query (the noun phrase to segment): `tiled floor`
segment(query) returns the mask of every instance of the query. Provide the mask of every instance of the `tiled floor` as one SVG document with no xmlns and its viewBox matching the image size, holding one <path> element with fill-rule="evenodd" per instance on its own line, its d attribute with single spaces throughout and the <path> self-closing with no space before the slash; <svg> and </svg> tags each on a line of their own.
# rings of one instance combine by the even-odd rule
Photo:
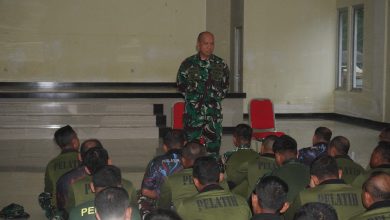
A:
<svg viewBox="0 0 390 220">
<path fill-rule="evenodd" d="M 40 164 L 33 161 L 49 161 L 41 156 L 34 148 L 38 149 L 43 143 L 34 142 L 30 143 L 20 143 L 25 149 L 30 149 L 28 152 L 32 153 L 31 161 L 27 160 L 26 165 L 15 169 L 15 164 L 12 164 L 12 157 L 16 157 L 21 154 L 11 147 L 19 144 L 14 142 L 8 148 L 5 143 L 1 143 L 0 154 L 0 160 L 7 160 L 7 163 L 1 163 L 0 182 L 0 208 L 1 208 L 13 202 L 23 205 L 28 213 L 30 213 L 32 220 L 38 220 L 45 219 L 43 213 L 38 205 L 37 196 L 43 189 L 43 166 L 38 166 L 32 169 L 28 169 L 28 164 L 33 163 Z M 367 164 L 372 150 L 376 144 L 379 131 L 334 121 L 326 120 L 315 120 L 284 119 L 276 121 L 278 130 L 283 131 L 296 139 L 300 148 L 311 145 L 311 138 L 316 127 L 321 126 L 329 127 L 333 132 L 333 136 L 342 135 L 347 137 L 351 142 L 351 148 L 350 153 L 353 158 L 365 167 Z M 135 185 L 139 187 L 143 174 L 141 165 L 145 164 L 153 156 L 151 152 L 158 152 L 156 148 L 149 146 L 148 155 L 143 152 L 126 153 L 123 157 L 124 146 L 112 146 L 121 142 L 117 142 L 103 143 L 104 144 L 110 145 L 109 152 L 112 155 L 114 163 L 121 167 L 124 171 L 123 176 L 132 181 Z M 232 149 L 232 139 L 231 135 L 223 135 L 222 146 L 221 152 Z M 133 140 L 132 144 L 145 145 L 145 140 Z M 153 140 L 148 144 L 158 143 L 158 140 Z M 256 143 L 253 143 L 251 147 L 256 148 Z M 50 149 L 54 154 L 56 149 Z"/>
</svg>

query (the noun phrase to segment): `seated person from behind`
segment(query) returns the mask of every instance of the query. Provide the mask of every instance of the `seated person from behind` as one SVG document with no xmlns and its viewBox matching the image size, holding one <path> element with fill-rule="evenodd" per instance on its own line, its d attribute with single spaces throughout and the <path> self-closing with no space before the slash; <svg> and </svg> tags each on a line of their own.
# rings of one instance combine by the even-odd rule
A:
<svg viewBox="0 0 390 220">
<path fill-rule="evenodd" d="M 249 198 L 249 197 L 255 188 L 257 183 L 260 178 L 267 174 L 271 173 L 277 166 L 274 153 L 272 149 L 273 144 L 278 137 L 274 135 L 268 135 L 263 141 L 260 149 L 260 153 L 259 157 L 255 159 L 248 162 L 248 172 L 247 177 L 248 185 L 247 194 L 244 198 Z"/>
<path fill-rule="evenodd" d="M 275 161 L 279 167 L 273 170 L 270 175 L 279 177 L 288 184 L 289 188 L 287 199 L 289 203 L 292 203 L 297 194 L 302 190 L 309 185 L 310 181 L 310 176 L 309 167 L 301 163 L 297 159 L 297 144 L 295 140 L 291 137 L 287 135 L 282 136 L 277 138 L 273 145 L 273 150 L 275 154 Z"/>
<path fill-rule="evenodd" d="M 141 185 L 141 193 L 140 197 L 138 201 L 140 208 L 140 212 L 143 217 L 145 215 L 151 211 L 156 208 L 156 201 L 159 197 L 160 193 L 160 189 L 165 177 L 173 174 L 183 169 L 181 162 L 181 150 L 185 142 L 185 136 L 182 130 L 169 130 L 163 139 L 163 149 L 165 154 L 156 157 L 150 161 L 146 169 Z"/>
<path fill-rule="evenodd" d="M 230 188 L 233 192 L 247 198 L 248 181 L 246 179 L 248 171 L 248 162 L 255 159 L 259 157 L 258 153 L 251 149 L 252 129 L 249 125 L 245 124 L 240 124 L 235 127 L 233 134 L 233 142 L 235 146 L 235 151 L 225 153 L 224 155 L 226 178 Z"/>
<path fill-rule="evenodd" d="M 338 220 L 338 217 L 336 212 L 334 208 L 331 206 L 325 203 L 315 202 L 310 202 L 308 203 L 307 203 L 303 206 L 296 212 L 294 216 L 294 220 Z"/>
<path fill-rule="evenodd" d="M 352 185 L 356 187 L 361 188 L 363 184 L 373 172 L 380 171 L 382 171 L 390 174 L 390 142 L 385 142 L 381 141 L 383 142 L 379 142 L 373 151 L 371 155 L 369 166 L 370 166 L 370 169 L 362 173 L 357 177 L 355 179 L 352 184 Z"/>
<path fill-rule="evenodd" d="M 195 162 L 193 168 L 193 181 L 199 193 L 191 197 L 185 199 L 178 205 L 177 210 L 178 214 L 184 219 L 200 219 L 204 220 L 215 219 L 231 220 L 244 219 L 249 219 L 252 215 L 246 200 L 242 197 L 223 189 L 219 184 L 220 176 L 220 170 L 217 161 L 212 157 L 200 157 Z"/>
<path fill-rule="evenodd" d="M 195 161 L 198 157 L 206 156 L 207 152 L 206 147 L 196 142 L 187 142 L 182 151 L 182 155 L 181 159 L 184 169 L 170 176 L 165 177 L 164 183 L 163 183 L 161 188 L 160 197 L 158 200 L 158 207 L 160 208 L 169 209 L 173 207 L 171 206 L 176 206 L 179 202 L 185 198 L 192 196 L 198 193 L 195 187 L 192 179 L 193 165 Z"/>
<path fill-rule="evenodd" d="M 275 176 L 267 176 L 262 178 L 258 184 L 257 184 L 255 193 L 252 194 L 252 207 L 254 215 L 251 220 L 259 220 L 264 219 L 268 220 L 277 219 L 283 219 L 280 213 L 284 213 L 288 209 L 289 205 L 287 201 L 288 186 L 284 181 L 279 178 Z"/>
<path fill-rule="evenodd" d="M 385 172 L 378 171 L 371 174 L 371 176 L 367 179 L 363 185 L 362 199 L 364 207 L 367 209 L 365 212 L 351 218 L 349 219 L 354 220 L 379 219 L 390 219 L 390 175 Z"/>
<path fill-rule="evenodd" d="M 108 187 L 103 190 L 97 194 L 95 198 L 96 218 L 98 220 L 131 220 L 131 214 L 132 210 L 129 206 L 129 196 L 126 190 L 120 187 Z"/>
<path fill-rule="evenodd" d="M 55 208 L 56 200 L 56 183 L 59 178 L 64 174 L 74 168 L 78 166 L 79 162 L 77 158 L 78 156 L 79 141 L 78 137 L 76 133 L 71 126 L 67 125 L 55 131 L 54 138 L 56 143 L 61 149 L 61 153 L 49 162 L 46 167 L 45 176 L 45 183 L 44 192 L 50 193 L 52 197 L 51 201 L 51 205 Z"/>
<path fill-rule="evenodd" d="M 69 201 L 66 208 L 67 213 L 74 207 L 84 202 L 94 199 L 94 195 L 90 188 L 90 182 L 92 181 L 92 177 L 97 170 L 106 165 L 111 164 L 107 151 L 103 148 L 95 147 L 90 149 L 86 152 L 85 159 L 83 162 L 85 166 L 86 172 L 89 174 L 86 177 L 75 182 L 69 189 L 68 194 Z"/>
<path fill-rule="evenodd" d="M 96 171 L 92 178 L 92 182 L 90 184 L 91 191 L 96 194 L 108 187 L 120 187 L 125 188 L 127 192 L 131 191 L 131 192 L 135 191 L 135 190 L 131 182 L 123 179 L 122 178 L 121 172 L 119 168 L 112 165 L 107 165 L 102 167 Z M 95 212 L 94 199 L 81 203 L 81 204 L 71 209 L 69 217 L 69 220 L 95 220 Z M 132 209 L 132 220 L 140 219 L 139 212 L 138 214 L 138 209 Z M 130 198 L 130 205 L 135 206 L 135 203 L 131 204 L 132 199 Z"/>
<path fill-rule="evenodd" d="M 296 210 L 297 210 L 303 205 L 309 202 L 317 202 L 326 203 L 332 206 L 336 211 L 339 219 L 347 219 L 365 210 L 362 205 L 361 196 L 361 190 L 353 187 L 347 184 L 341 179 L 341 170 L 338 169 L 337 162 L 333 157 L 325 155 L 317 158 L 311 163 L 310 172 L 311 177 L 310 184 L 311 188 L 302 190 L 296 198 L 291 208 L 288 212 L 292 217 Z"/>
<path fill-rule="evenodd" d="M 78 155 L 79 166 L 71 170 L 60 177 L 56 183 L 57 187 L 57 197 L 56 195 L 57 203 L 57 208 L 64 218 L 66 218 L 67 214 L 65 207 L 69 207 L 69 206 L 73 207 L 73 205 L 69 205 L 69 200 L 68 196 L 69 190 L 74 183 L 81 179 L 87 178 L 88 174 L 83 163 L 85 160 L 85 156 L 87 151 L 92 148 L 97 147 L 103 148 L 103 147 L 100 141 L 96 139 L 88 139 L 83 142 L 80 147 L 80 151 Z M 73 198 L 72 200 L 71 202 L 73 202 Z"/>
<path fill-rule="evenodd" d="M 350 143 L 348 139 L 342 136 L 335 136 L 337 137 L 333 138 L 328 147 L 328 155 L 329 155 L 335 158 L 338 166 L 342 171 L 342 178 L 346 183 L 351 184 L 357 176 L 364 172 L 364 168 L 360 165 L 352 160 L 348 155 L 348 152 L 350 147 Z"/>
<path fill-rule="evenodd" d="M 329 128 L 325 127 L 318 127 L 315 131 L 315 132 L 312 139 L 313 146 L 305 148 L 300 149 L 298 153 L 298 157 L 299 161 L 309 166 L 313 160 L 319 156 L 328 154 L 327 153 L 327 147 L 330 141 L 332 136 L 332 132 Z"/>
</svg>

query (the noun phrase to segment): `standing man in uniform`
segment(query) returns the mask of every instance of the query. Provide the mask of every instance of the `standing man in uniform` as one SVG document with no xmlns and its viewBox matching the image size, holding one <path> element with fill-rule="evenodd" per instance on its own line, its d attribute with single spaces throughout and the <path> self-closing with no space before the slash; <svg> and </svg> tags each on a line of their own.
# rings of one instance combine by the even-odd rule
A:
<svg viewBox="0 0 390 220">
<path fill-rule="evenodd" d="M 220 58 L 213 54 L 214 48 L 214 35 L 206 31 L 199 34 L 197 40 L 197 47 L 198 53 L 185 59 L 180 66 L 177 77 L 178 90 L 184 95 L 185 102 L 184 129 L 187 133 L 188 141 L 200 140 L 206 144 L 207 150 L 217 156 L 220 150 L 222 131 L 222 108 L 221 103 L 227 93 L 229 85 L 229 70 L 227 64 Z"/>
</svg>

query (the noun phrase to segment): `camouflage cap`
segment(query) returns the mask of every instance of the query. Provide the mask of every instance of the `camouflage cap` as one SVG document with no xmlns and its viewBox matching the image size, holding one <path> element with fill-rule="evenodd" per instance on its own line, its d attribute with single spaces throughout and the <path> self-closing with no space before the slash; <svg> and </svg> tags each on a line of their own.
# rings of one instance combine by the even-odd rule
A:
<svg viewBox="0 0 390 220">
<path fill-rule="evenodd" d="M 3 208 L 0 212 L 0 218 L 7 219 L 19 219 L 24 218 L 26 219 L 30 217 L 30 216 L 28 213 L 24 212 L 24 207 L 18 204 L 12 203 L 11 204 Z"/>
</svg>

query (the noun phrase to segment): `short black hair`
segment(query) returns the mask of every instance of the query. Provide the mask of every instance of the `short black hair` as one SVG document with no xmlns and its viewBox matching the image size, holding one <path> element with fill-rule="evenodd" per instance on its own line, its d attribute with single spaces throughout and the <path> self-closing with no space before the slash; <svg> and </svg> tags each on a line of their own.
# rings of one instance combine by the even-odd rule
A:
<svg viewBox="0 0 390 220">
<path fill-rule="evenodd" d="M 327 141 L 328 142 L 330 141 L 332 136 L 332 132 L 329 128 L 325 127 L 318 127 L 315 131 L 314 135 L 318 137 L 323 140 Z"/>
<path fill-rule="evenodd" d="M 185 135 L 183 131 L 178 129 L 170 129 L 166 134 L 163 139 L 163 143 L 170 149 L 179 149 L 183 147 L 185 140 Z"/>
<path fill-rule="evenodd" d="M 348 139 L 346 137 L 342 136 L 335 136 L 331 141 L 329 145 L 330 148 L 332 148 L 334 147 L 339 155 L 347 155 L 350 147 L 350 143 Z"/>
<path fill-rule="evenodd" d="M 121 186 L 122 178 L 121 174 L 121 170 L 117 167 L 112 165 L 104 165 L 93 174 L 92 181 L 95 187 L 117 187 Z"/>
<path fill-rule="evenodd" d="M 144 220 L 182 220 L 182 219 L 175 211 L 167 209 L 163 209 L 159 208 L 159 209 L 153 211 L 146 215 L 146 216 Z"/>
<path fill-rule="evenodd" d="M 259 204 L 263 208 L 268 209 L 274 211 L 274 213 L 277 213 L 283 206 L 283 205 L 287 200 L 288 186 L 283 180 L 276 176 L 265 176 L 260 180 L 256 187 L 256 194 L 258 198 Z"/>
<path fill-rule="evenodd" d="M 101 142 L 97 139 L 87 139 L 81 144 L 80 149 L 80 155 L 82 160 L 84 161 L 85 159 L 85 155 L 88 150 L 94 147 L 98 147 L 103 148 L 103 146 Z"/>
<path fill-rule="evenodd" d="M 252 129 L 249 125 L 245 124 L 238 124 L 235 128 L 233 132 L 233 136 L 240 142 L 246 142 L 250 143 L 252 138 L 252 134 L 253 130 Z"/>
<path fill-rule="evenodd" d="M 55 141 L 58 146 L 62 149 L 70 145 L 71 144 L 74 137 L 78 135 L 76 133 L 70 125 L 65 125 L 67 126 L 62 127 L 55 131 L 54 136 Z"/>
<path fill-rule="evenodd" d="M 275 140 L 275 141 L 272 148 L 274 152 L 274 153 L 278 153 L 291 152 L 296 154 L 297 152 L 297 143 L 295 139 L 287 135 L 283 135 L 279 137 Z"/>
<path fill-rule="evenodd" d="M 117 219 L 123 218 L 126 210 L 129 206 L 129 197 L 128 192 L 124 189 L 120 187 L 108 187 L 103 190 L 96 195 L 94 203 L 95 203 L 96 211 L 99 215 L 102 220 L 106 220 Z"/>
<path fill-rule="evenodd" d="M 381 132 L 379 136 L 380 141 L 383 141 L 390 142 L 390 126 L 388 126 L 381 130 Z"/>
<path fill-rule="evenodd" d="M 390 200 L 390 174 L 387 173 L 382 171 L 376 171 L 372 173 L 371 174 L 367 180 L 366 180 L 362 186 L 362 188 L 364 192 L 368 192 L 374 199 L 376 201 Z"/>
<path fill-rule="evenodd" d="M 206 156 L 207 151 L 205 146 L 197 142 L 189 142 L 183 147 L 182 152 L 182 157 L 186 158 L 188 160 L 194 161 L 199 157 Z"/>
<path fill-rule="evenodd" d="M 218 183 L 219 181 L 219 177 L 220 171 L 219 166 L 215 158 L 210 156 L 205 156 L 207 157 L 200 157 L 195 160 L 193 168 L 193 177 L 198 179 L 201 184 L 204 185 L 214 183 Z"/>
<path fill-rule="evenodd" d="M 315 202 L 309 202 L 299 208 L 296 212 L 293 219 L 296 220 L 338 220 L 338 218 L 336 210 L 330 205 L 325 203 Z"/>
<path fill-rule="evenodd" d="M 273 135 L 267 135 L 269 136 L 265 137 L 262 144 L 265 148 L 265 149 L 270 150 L 272 150 L 273 145 L 275 141 L 278 137 L 279 136 Z"/>
<path fill-rule="evenodd" d="M 338 166 L 336 160 L 332 157 L 328 155 L 325 155 L 318 157 L 311 163 L 310 170 L 310 175 L 316 176 L 319 180 L 323 180 L 329 178 L 338 178 Z"/>
<path fill-rule="evenodd" d="M 373 151 L 373 153 L 377 154 L 381 159 L 382 162 L 388 164 L 390 163 L 390 142 L 383 141 L 379 141 L 376 147 Z"/>
<path fill-rule="evenodd" d="M 83 162 L 83 163 L 88 169 L 91 173 L 93 176 L 95 172 L 102 167 L 108 164 L 108 158 L 109 160 L 108 153 L 104 148 L 99 147 L 95 147 L 88 150 L 85 155 L 85 159 Z"/>
</svg>

